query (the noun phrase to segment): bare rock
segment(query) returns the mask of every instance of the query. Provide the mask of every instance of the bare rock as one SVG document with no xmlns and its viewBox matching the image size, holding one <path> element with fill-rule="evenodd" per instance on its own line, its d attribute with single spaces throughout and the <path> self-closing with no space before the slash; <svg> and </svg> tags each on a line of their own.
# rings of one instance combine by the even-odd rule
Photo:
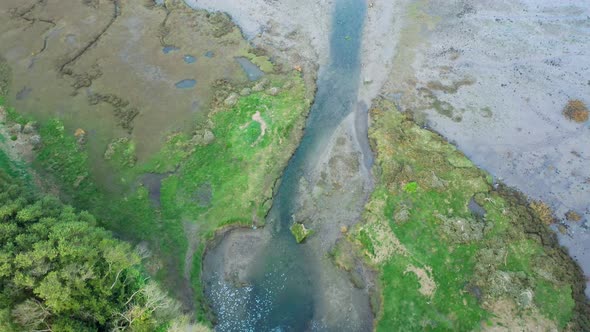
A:
<svg viewBox="0 0 590 332">
<path fill-rule="evenodd" d="M 268 80 L 265 78 L 264 78 L 258 82 L 252 89 L 253 91 L 258 92 L 263 91 L 268 83 Z"/>
<path fill-rule="evenodd" d="M 40 135 L 32 135 L 29 139 L 30 144 L 34 147 L 32 148 L 37 148 L 41 145 L 42 141 Z"/>
<path fill-rule="evenodd" d="M 272 96 L 276 96 L 279 92 L 280 91 L 279 88 L 275 87 L 270 87 L 272 88 L 268 89 L 267 93 Z"/>
<path fill-rule="evenodd" d="M 224 100 L 224 104 L 227 106 L 233 106 L 238 103 L 237 102 L 239 98 L 239 95 L 236 93 L 232 93 Z"/>
<path fill-rule="evenodd" d="M 23 128 L 23 130 L 22 130 L 24 134 L 32 134 L 36 132 L 37 128 L 37 124 L 34 122 L 28 122 Z"/>
</svg>

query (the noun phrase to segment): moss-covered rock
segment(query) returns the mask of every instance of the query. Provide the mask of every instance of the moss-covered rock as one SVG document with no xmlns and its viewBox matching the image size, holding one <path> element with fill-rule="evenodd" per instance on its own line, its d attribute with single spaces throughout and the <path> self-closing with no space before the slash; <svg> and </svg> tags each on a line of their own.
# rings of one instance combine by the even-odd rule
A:
<svg viewBox="0 0 590 332">
<path fill-rule="evenodd" d="M 298 243 L 299 243 L 303 242 L 306 238 L 313 234 L 313 230 L 309 229 L 306 228 L 304 224 L 298 223 L 294 223 L 290 228 L 290 230 L 293 235 Z"/>
</svg>

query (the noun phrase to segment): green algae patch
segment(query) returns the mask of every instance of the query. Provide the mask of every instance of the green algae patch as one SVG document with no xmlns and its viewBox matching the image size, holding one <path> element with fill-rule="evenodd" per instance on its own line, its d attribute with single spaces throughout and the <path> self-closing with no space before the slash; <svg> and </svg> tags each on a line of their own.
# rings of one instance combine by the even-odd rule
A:
<svg viewBox="0 0 590 332">
<path fill-rule="evenodd" d="M 307 229 L 304 224 L 298 223 L 294 223 L 290 228 L 290 230 L 292 234 L 297 242 L 297 243 L 301 243 L 308 237 L 313 234 L 313 230 Z"/>
<path fill-rule="evenodd" d="M 414 193 L 417 191 L 418 187 L 418 186 L 417 182 L 411 182 L 405 185 L 403 190 L 407 193 Z"/>
<path fill-rule="evenodd" d="M 521 195 L 502 187 L 495 189 L 489 184 L 489 175 L 478 169 L 458 150 L 435 133 L 422 129 L 388 102 L 379 100 L 371 111 L 370 138 L 376 157 L 374 172 L 377 181 L 376 187 L 367 204 L 362 223 L 349 232 L 347 239 L 359 246 L 368 263 L 377 270 L 382 302 L 377 318 L 377 331 L 410 330 L 478 330 L 484 327 L 499 327 L 511 321 L 541 329 L 549 328 L 583 330 L 588 328 L 588 306 L 583 292 L 584 283 L 581 271 L 558 245 L 554 235 Z M 472 200 L 486 212 L 482 216 L 475 216 L 469 207 Z"/>
<path fill-rule="evenodd" d="M 541 313 L 553 320 L 557 321 L 560 328 L 565 328 L 572 317 L 572 313 L 576 304 L 572 298 L 572 288 L 566 285 L 558 287 L 549 282 L 543 280 L 536 287 L 537 291 L 535 294 L 535 301 L 539 307 Z"/>
</svg>

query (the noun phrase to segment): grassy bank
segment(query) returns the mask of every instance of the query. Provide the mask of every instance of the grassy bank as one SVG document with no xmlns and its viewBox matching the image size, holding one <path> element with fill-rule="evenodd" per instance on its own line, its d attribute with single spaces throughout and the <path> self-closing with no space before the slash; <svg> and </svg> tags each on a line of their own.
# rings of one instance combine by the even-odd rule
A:
<svg viewBox="0 0 590 332">
<path fill-rule="evenodd" d="M 147 269 L 170 287 L 190 307 L 196 306 L 198 316 L 203 318 L 202 293 L 200 282 L 201 258 L 206 243 L 218 228 L 230 224 L 261 225 L 269 208 L 275 183 L 299 141 L 310 102 L 305 97 L 305 88 L 299 73 L 270 76 L 265 81 L 236 94 L 237 88 L 220 82 L 217 98 L 212 104 L 208 119 L 190 134 L 171 133 L 163 149 L 145 163 L 137 163 L 134 154 L 134 142 L 128 137 L 115 140 L 106 148 L 105 157 L 111 163 L 113 183 L 123 189 L 120 194 L 105 191 L 93 180 L 83 138 L 67 131 L 59 120 L 55 119 L 43 124 L 39 130 L 43 144 L 37 153 L 36 168 L 59 186 L 63 199 L 82 209 L 89 210 L 103 220 L 109 220 L 103 226 L 113 231 L 124 239 L 147 242 L 153 255 Z M 146 174 L 158 180 L 145 181 Z"/>
<path fill-rule="evenodd" d="M 18 132 L 19 120 L 25 120 L 12 110 L 6 109 L 0 99 L 0 199 L 0 331 L 101 331 L 105 330 L 154 331 L 210 331 L 205 325 L 192 323 L 190 317 L 183 314 L 177 301 L 173 300 L 161 287 L 148 276 L 142 264 L 147 257 L 146 251 L 113 237 L 112 233 L 97 225 L 97 219 L 91 214 L 63 204 L 52 194 L 47 195 L 40 186 L 40 177 L 21 159 L 37 132 L 29 121 L 26 130 Z M 46 125 L 51 127 L 55 122 Z"/>
<path fill-rule="evenodd" d="M 583 293 L 584 284 L 580 270 L 558 245 L 554 236 L 521 195 L 492 184 L 489 175 L 478 169 L 462 154 L 436 134 L 421 128 L 401 113 L 390 102 L 380 101 L 371 111 L 370 137 L 376 156 L 375 174 L 378 184 L 367 205 L 364 220 L 349 236 L 349 240 L 358 246 L 369 263 L 378 273 L 382 298 L 377 326 L 378 331 L 406 330 L 448 330 L 465 331 L 498 327 L 510 330 L 517 328 L 549 328 L 581 330 L 588 329 L 588 304 Z"/>
</svg>

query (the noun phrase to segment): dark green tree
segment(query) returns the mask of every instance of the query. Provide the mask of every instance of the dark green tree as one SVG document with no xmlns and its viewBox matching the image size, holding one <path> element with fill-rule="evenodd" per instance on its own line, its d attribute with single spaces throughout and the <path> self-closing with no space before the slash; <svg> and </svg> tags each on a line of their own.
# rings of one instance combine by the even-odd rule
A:
<svg viewBox="0 0 590 332">
<path fill-rule="evenodd" d="M 122 330 L 149 331 L 166 325 L 168 321 L 178 315 L 178 305 L 153 282 L 147 282 L 140 269 L 141 258 L 132 250 L 129 244 L 116 239 L 107 231 L 97 226 L 94 217 L 86 212 L 76 212 L 72 207 L 62 205 L 58 199 L 51 197 L 36 197 L 0 169 L 0 328 L 7 329 L 10 324 L 16 324 L 17 330 L 58 331 L 89 331 Z"/>
</svg>

